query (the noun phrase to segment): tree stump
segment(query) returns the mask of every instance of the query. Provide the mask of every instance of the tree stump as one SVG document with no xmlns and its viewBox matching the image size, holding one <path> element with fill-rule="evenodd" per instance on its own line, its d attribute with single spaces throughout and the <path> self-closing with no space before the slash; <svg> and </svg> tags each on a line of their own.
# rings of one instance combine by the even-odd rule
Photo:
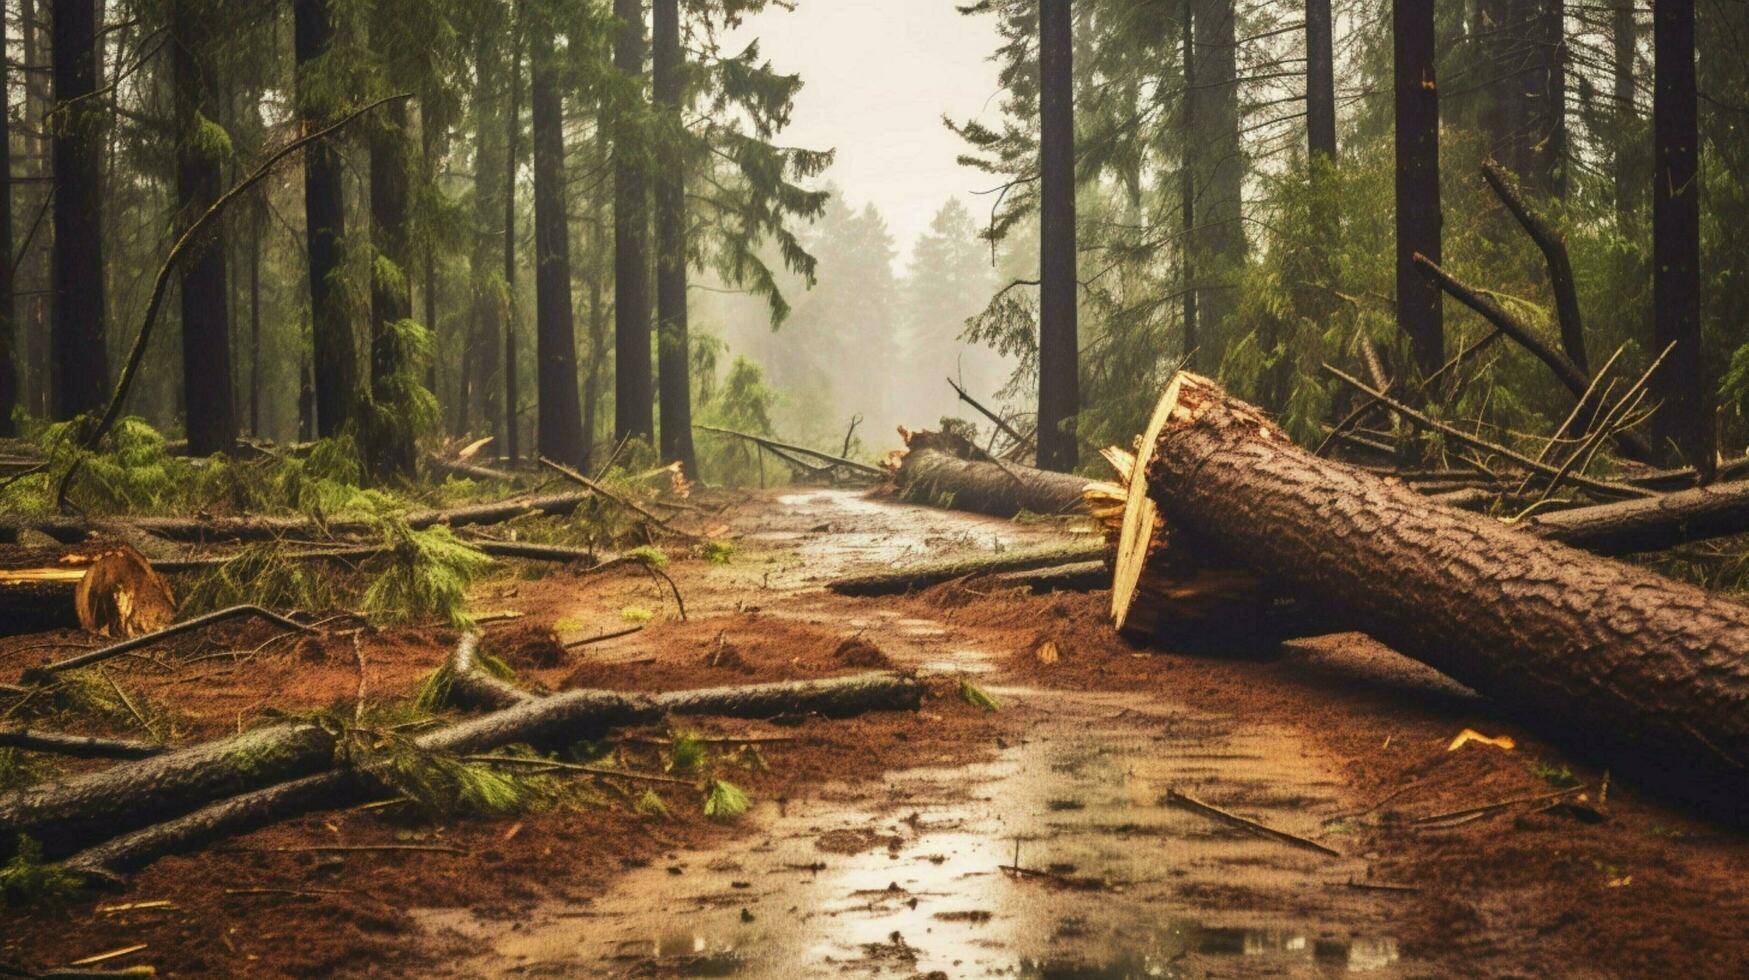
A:
<svg viewBox="0 0 1749 980">
<path fill-rule="evenodd" d="M 19 548 L 0 550 L 0 633 L 12 634 L 57 628 L 79 628 L 103 637 L 123 639 L 161 629 L 174 621 L 176 606 L 169 584 L 134 547 L 121 542 L 96 542 L 66 547 Z"/>
</svg>

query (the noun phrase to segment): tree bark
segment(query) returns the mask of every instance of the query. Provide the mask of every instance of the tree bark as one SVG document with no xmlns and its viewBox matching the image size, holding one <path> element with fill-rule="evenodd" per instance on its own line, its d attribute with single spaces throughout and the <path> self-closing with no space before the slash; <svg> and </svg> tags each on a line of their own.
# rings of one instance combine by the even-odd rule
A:
<svg viewBox="0 0 1749 980">
<path fill-rule="evenodd" d="M 647 152 L 632 105 L 620 105 L 614 119 L 614 235 L 616 375 L 616 437 L 632 437 L 654 442 L 648 247 L 649 215 L 646 184 Z M 614 65 L 638 91 L 635 100 L 640 102 L 645 53 L 644 20 L 641 0 L 614 0 L 614 14 L 622 23 L 614 42 Z"/>
<path fill-rule="evenodd" d="M 228 239 L 222 223 L 183 261 L 180 285 L 182 372 L 186 430 L 190 456 L 204 456 L 231 451 L 238 436 L 233 393 L 227 263 Z M 197 0 L 173 0 L 170 11 L 170 44 L 177 132 L 176 160 L 178 225 L 186 227 L 212 206 L 222 192 L 222 148 L 211 143 L 206 127 L 216 127 L 221 96 L 216 64 L 215 11 Z"/>
<path fill-rule="evenodd" d="M 1543 196 L 1562 198 L 1566 192 L 1565 168 L 1567 149 L 1565 114 L 1565 71 L 1564 0 L 1514 0 L 1513 43 L 1518 54 L 1514 82 L 1517 123 L 1514 134 L 1514 169 L 1527 186 Z"/>
<path fill-rule="evenodd" d="M 906 499 L 1011 519 L 1024 511 L 1049 516 L 1083 510 L 1083 493 L 1090 481 L 1072 475 L 996 461 L 960 438 L 942 433 L 920 432 L 906 434 L 908 449 L 896 474 L 898 487 Z"/>
<path fill-rule="evenodd" d="M 1040 0 L 1040 287 L 1038 373 L 1039 377 L 1037 461 L 1044 470 L 1067 472 L 1075 468 L 1078 454 L 1075 418 L 1078 408 L 1078 346 L 1076 256 L 1074 96 L 1073 49 L 1071 0 Z"/>
<path fill-rule="evenodd" d="M 406 344 L 396 336 L 412 315 L 413 252 L 408 223 L 411 172 L 408 129 L 410 120 L 405 99 L 386 105 L 382 119 L 372 121 L 368 139 L 371 233 L 373 264 L 371 276 L 370 423 L 366 427 L 366 463 L 378 478 L 398 479 L 412 475 L 416 463 L 415 430 L 401 385 L 417 385 L 409 376 L 397 382 L 397 375 L 410 375 L 410 367 L 403 362 Z M 392 33 L 394 25 L 376 24 L 372 35 L 382 38 Z"/>
<path fill-rule="evenodd" d="M 1197 149 L 1195 231 L 1191 243 L 1200 291 L 1197 301 L 1199 361 L 1216 371 L 1223 361 L 1228 339 L 1226 322 L 1238 305 L 1236 280 L 1246 259 L 1247 246 L 1242 213 L 1246 161 L 1240 131 L 1237 70 L 1236 6 L 1233 0 L 1196 0 L 1194 57 L 1196 86 L 1189 92 L 1196 128 L 1191 136 Z"/>
<path fill-rule="evenodd" d="M 681 151 L 656 173 L 654 194 L 657 258 L 656 282 L 661 458 L 681 461 L 687 476 L 697 479 L 697 461 L 692 436 L 690 362 L 687 297 L 688 249 L 685 206 L 686 154 Z M 652 0 L 653 53 L 652 69 L 655 103 L 666 118 L 677 146 L 684 146 L 683 93 L 684 71 L 678 0 Z"/>
<path fill-rule="evenodd" d="M 125 638 L 160 629 L 172 622 L 177 608 L 170 589 L 146 559 L 130 546 L 111 541 L 67 547 L 7 548 L 0 552 L 0 635 L 61 628 L 76 628 L 102 635 Z"/>
<path fill-rule="evenodd" d="M 512 464 L 520 458 L 518 428 L 520 420 L 517 377 L 516 230 L 516 193 L 521 104 L 522 25 L 513 6 L 509 59 L 509 111 L 506 116 L 507 136 L 504 201 L 504 278 L 506 293 L 504 316 L 504 397 L 501 409 L 505 434 L 505 456 Z"/>
<path fill-rule="evenodd" d="M 1740 823 L 1749 773 L 1749 609 L 1637 567 L 1591 557 L 1563 545 L 1522 534 L 1490 519 L 1433 505 L 1409 489 L 1300 450 L 1256 409 L 1231 399 L 1204 378 L 1181 373 L 1160 401 L 1158 437 L 1143 440 L 1147 496 L 1165 520 L 1170 547 L 1264 577 L 1282 592 L 1359 628 L 1501 703 L 1531 725 L 1668 794 Z"/>
<path fill-rule="evenodd" d="M 494 226 L 502 219 L 506 147 L 502 133 L 492 124 L 503 110 L 501 52 L 496 34 L 507 25 L 495 20 L 480 28 L 475 47 L 475 88 L 472 105 L 475 111 L 474 236 L 469 265 L 473 282 L 473 334 L 467 346 L 467 362 L 462 368 L 470 377 L 470 394 L 476 396 L 485 433 L 495 435 L 502 447 L 503 431 L 499 400 L 495 395 L 504 307 L 510 283 L 500 278 L 498 233 L 504 229 Z M 467 415 L 463 415 L 461 428 L 467 429 Z"/>
<path fill-rule="evenodd" d="M 323 438 L 337 436 L 352 417 L 358 380 L 356 345 L 339 278 L 343 273 L 343 244 L 346 234 L 343 164 L 339 149 L 328 141 L 319 141 L 305 149 L 304 184 L 309 287 L 311 302 L 315 420 L 315 431 Z M 324 81 L 311 76 L 320 69 L 313 63 L 335 44 L 335 24 L 329 0 L 294 0 L 295 38 L 300 110 L 305 131 L 316 131 L 331 122 L 332 109 L 318 96 Z"/>
<path fill-rule="evenodd" d="M 10 113 L 10 94 L 8 65 L 0 58 L 0 438 L 17 435 L 12 413 L 20 401 L 20 381 L 22 376 L 18 355 L 19 349 L 14 282 L 13 182 Z M 8 50 L 5 17 L 0 15 L 0 53 Z"/>
<path fill-rule="evenodd" d="M 1305 37 L 1307 61 L 1306 95 L 1307 107 L 1308 146 L 1310 155 L 1333 161 L 1337 154 L 1333 40 L 1331 0 L 1307 0 Z"/>
<path fill-rule="evenodd" d="M 1625 236 L 1632 226 L 1636 204 L 1641 200 L 1643 181 L 1636 172 L 1639 156 L 1631 147 L 1630 138 L 1638 129 L 1638 118 L 1635 108 L 1638 35 L 1634 6 L 1625 3 L 1616 7 L 1611 15 L 1614 62 L 1613 90 L 1616 127 L 1611 155 L 1617 231 Z"/>
<path fill-rule="evenodd" d="M 576 356 L 564 153 L 563 108 L 559 85 L 557 57 L 549 34 L 538 29 L 531 37 L 531 91 L 535 185 L 538 426 L 537 443 L 540 455 L 580 465 L 584 454 Z"/>
<path fill-rule="evenodd" d="M 51 34 L 53 94 L 54 106 L 48 122 L 52 133 L 53 179 L 52 223 L 53 227 L 51 365 L 54 417 L 61 420 L 102 408 L 108 399 L 109 374 L 105 319 L 105 270 L 103 258 L 103 136 L 105 113 L 96 95 L 99 49 L 93 0 L 53 0 Z"/>
<path fill-rule="evenodd" d="M 1652 419 L 1654 442 L 1661 453 L 1672 450 L 1707 477 L 1715 467 L 1713 418 L 1702 359 L 1701 326 L 1700 225 L 1698 175 L 1698 121 L 1693 0 L 1674 0 L 1654 5 L 1654 91 L 1653 268 L 1654 344 L 1659 350 L 1672 343 L 1676 345 L 1654 376 L 1649 389 L 1662 406 Z"/>
<path fill-rule="evenodd" d="M 1199 323 L 1196 253 L 1197 133 L 1195 116 L 1196 66 L 1194 27 L 1194 10 L 1197 0 L 1182 0 L 1181 47 L 1185 93 L 1181 107 L 1182 119 L 1180 169 L 1181 220 L 1182 242 L 1180 249 L 1182 301 L 1181 315 L 1183 336 L 1181 351 L 1188 365 L 1198 370 L 1215 370 L 1207 366 L 1198 345 Z"/>
<path fill-rule="evenodd" d="M 1435 79 L 1435 20 L 1432 0 L 1392 0 L 1396 121 L 1395 126 L 1396 179 L 1396 300 L 1398 324 L 1408 340 L 1414 362 L 1423 379 L 1437 372 L 1446 359 L 1440 287 L 1424 277 L 1416 267 L 1415 256 L 1419 253 L 1435 263 L 1441 262 L 1441 219 L 1439 181 L 1439 99 Z"/>
<path fill-rule="evenodd" d="M 359 802 L 385 789 L 362 768 L 334 769 L 336 740 L 315 726 L 282 726 L 174 752 L 131 766 L 0 796 L 0 846 L 26 832 L 40 840 L 51 857 L 91 847 L 68 862 L 71 868 L 105 879 L 144 866 L 156 857 L 242 832 L 313 809 Z M 915 710 L 924 689 L 917 679 L 887 672 L 815 681 L 785 682 L 673 692 L 652 696 L 578 689 L 529 700 L 419 736 L 416 743 L 423 750 L 461 757 L 515 742 L 550 749 L 602 734 L 614 728 L 658 721 L 668 715 L 705 715 L 760 719 L 801 712 L 844 718 L 875 710 Z"/>
</svg>

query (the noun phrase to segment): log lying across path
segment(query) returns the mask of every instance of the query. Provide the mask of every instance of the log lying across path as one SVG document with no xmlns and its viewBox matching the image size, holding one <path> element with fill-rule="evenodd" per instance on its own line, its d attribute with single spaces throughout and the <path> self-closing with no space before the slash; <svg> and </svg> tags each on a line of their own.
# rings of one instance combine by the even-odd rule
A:
<svg viewBox="0 0 1749 980">
<path fill-rule="evenodd" d="M 1135 587 L 1140 578 L 1165 567 L 1183 570 L 1182 582 L 1212 573 L 1251 576 L 1266 588 L 1360 630 L 1491 697 L 1526 721 L 1607 765 L 1736 823 L 1749 818 L 1749 608 L 1632 565 L 1606 560 L 1477 515 L 1445 507 L 1354 467 L 1319 458 L 1300 449 L 1259 411 L 1228 396 L 1205 378 L 1186 372 L 1175 377 L 1162 398 L 1138 456 L 1142 479 L 1132 480 L 1114 584 L 1114 612 L 1122 619 L 1159 599 Z"/>
<path fill-rule="evenodd" d="M 132 546 L 118 542 L 100 542 L 68 547 L 33 547 L 0 549 L 0 633 L 11 634 L 57 628 L 80 628 L 100 635 L 126 638 L 158 629 L 172 622 L 177 608 L 168 584 Z"/>
<path fill-rule="evenodd" d="M 0 522 L 0 541 L 15 538 L 20 530 L 33 530 L 65 543 L 77 543 L 108 528 L 123 527 L 169 540 L 190 542 L 247 541 L 368 535 L 377 533 L 379 526 L 363 521 L 316 522 L 306 518 L 265 516 L 192 518 L 144 516 L 94 520 L 77 517 L 48 517 Z M 584 492 L 504 500 L 447 509 L 420 510 L 406 514 L 407 525 L 416 531 L 440 525 L 455 527 L 499 523 L 529 514 L 568 515 L 594 495 Z"/>
<path fill-rule="evenodd" d="M 952 433 L 901 430 L 908 449 L 899 457 L 895 474 L 898 487 L 906 499 L 1011 519 L 1023 512 L 1049 516 L 1083 511 L 1083 497 L 1090 480 L 996 460 Z"/>
<path fill-rule="evenodd" d="M 827 585 L 828 590 L 841 595 L 869 597 L 903 594 L 969 576 L 1013 574 L 1073 566 L 1075 572 L 1085 572 L 1087 563 L 1096 562 L 1103 574 L 1106 547 L 1102 541 L 1091 539 L 1083 542 L 1069 542 L 1061 545 L 904 566 L 890 570 L 836 579 Z"/>
<path fill-rule="evenodd" d="M 280 813 L 292 802 L 338 805 L 330 797 L 347 787 L 371 788 L 375 783 L 342 763 L 347 744 L 344 733 L 325 725 L 287 724 L 261 728 L 233 737 L 177 750 L 143 761 L 0 795 L 0 857 L 12 852 L 20 835 L 36 839 L 49 857 L 62 857 L 127 833 L 188 818 L 166 834 L 191 841 L 204 826 L 238 827 L 259 816 Z M 620 727 L 657 722 L 668 715 L 715 715 L 750 719 L 802 713 L 841 718 L 869 711 L 916 709 L 924 689 L 917 679 L 893 673 L 872 673 L 819 681 L 785 682 L 644 695 L 579 689 L 525 700 L 420 736 L 415 744 L 430 751 L 466 755 L 515 742 L 555 748 Z M 201 812 L 216 804 L 220 813 Z"/>
</svg>

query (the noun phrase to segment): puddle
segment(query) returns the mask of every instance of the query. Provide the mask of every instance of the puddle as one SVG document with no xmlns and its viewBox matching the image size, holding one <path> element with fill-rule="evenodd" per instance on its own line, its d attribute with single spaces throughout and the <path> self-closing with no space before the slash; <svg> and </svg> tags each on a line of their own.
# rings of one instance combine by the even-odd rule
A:
<svg viewBox="0 0 1749 980">
<path fill-rule="evenodd" d="M 758 806 L 749 817 L 761 830 L 715 851 L 682 853 L 626 875 L 585 909 L 540 908 L 509 929 L 460 909 L 419 912 L 428 928 L 458 930 L 488 950 L 478 961 L 456 965 L 456 975 L 492 973 L 789 977 L 839 972 L 870 976 L 908 976 L 940 970 L 949 976 L 1096 977 L 1200 976 L 1212 972 L 1395 976 L 1405 967 L 1389 934 L 1390 900 L 1345 886 L 1365 873 L 1365 862 L 1294 848 L 1162 803 L 1168 787 L 1341 849 L 1342 839 L 1319 833 L 1339 808 L 1330 772 L 1281 732 L 1237 726 L 1233 719 L 1169 709 L 1130 695 L 998 688 L 1005 701 L 1043 709 L 1025 737 L 985 764 L 894 772 L 876 786 L 825 786 L 814 799 Z"/>
</svg>

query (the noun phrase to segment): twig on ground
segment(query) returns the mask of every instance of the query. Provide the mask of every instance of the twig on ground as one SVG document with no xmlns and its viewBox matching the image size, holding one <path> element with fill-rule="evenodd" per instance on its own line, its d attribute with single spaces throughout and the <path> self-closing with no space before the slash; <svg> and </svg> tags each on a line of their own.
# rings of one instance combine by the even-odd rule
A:
<svg viewBox="0 0 1749 980">
<path fill-rule="evenodd" d="M 51 674 L 87 666 L 129 651 L 151 645 L 161 640 L 206 627 L 215 623 L 245 615 L 253 615 L 267 620 L 286 629 L 307 633 L 314 632 L 313 628 L 296 622 L 256 605 L 239 605 L 211 613 L 150 633 L 34 669 L 32 673 Z"/>
<path fill-rule="evenodd" d="M 1168 789 L 1166 800 L 1169 805 L 1174 805 L 1245 830 L 1295 846 L 1316 851 L 1330 856 L 1341 857 L 1341 852 L 1312 840 L 1279 830 L 1219 808 L 1174 789 Z"/>
</svg>

